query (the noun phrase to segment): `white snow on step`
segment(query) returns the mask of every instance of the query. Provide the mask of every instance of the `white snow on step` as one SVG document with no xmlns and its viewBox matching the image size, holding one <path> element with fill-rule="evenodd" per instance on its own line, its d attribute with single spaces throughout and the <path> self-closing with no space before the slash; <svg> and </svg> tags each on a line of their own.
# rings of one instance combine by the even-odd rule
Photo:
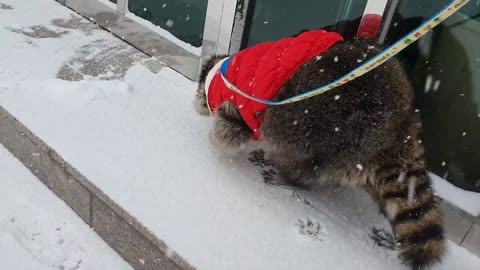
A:
<svg viewBox="0 0 480 270">
<path fill-rule="evenodd" d="M 84 270 L 100 270 L 109 269 L 122 270 L 133 269 L 104 242 L 66 205 L 49 190 L 0 144 L 0 269 L 11 270 L 24 270 L 28 269 L 43 270 L 73 269 Z"/>
<path fill-rule="evenodd" d="M 379 216 L 371 201 L 361 193 L 326 189 L 315 193 L 301 194 L 302 199 L 307 198 L 316 207 L 310 207 L 296 200 L 289 189 L 277 188 L 263 184 L 259 171 L 249 163 L 244 155 L 230 162 L 212 149 L 208 141 L 209 118 L 198 116 L 194 111 L 192 101 L 195 85 L 170 69 L 164 69 L 157 76 L 139 65 L 130 69 L 125 79 L 131 90 L 129 96 L 113 87 L 105 90 L 99 81 L 83 82 L 83 89 L 76 83 L 63 82 L 61 95 L 57 80 L 45 81 L 34 86 L 30 83 L 10 85 L 0 93 L 0 104 L 16 116 L 104 191 L 198 269 L 254 269 L 291 269 L 299 266 L 303 269 L 316 269 L 318 265 L 350 270 L 353 265 L 381 269 L 393 265 L 400 269 L 396 253 L 377 248 L 368 236 L 370 226 L 386 227 L 386 223 Z M 298 220 L 318 219 L 325 233 L 320 240 L 310 239 L 299 231 Z M 103 89 L 102 99 L 91 100 L 90 95 L 73 94 L 80 91 L 95 91 Z M 333 257 L 327 254 L 345 254 Z"/>
<path fill-rule="evenodd" d="M 480 216 L 480 193 L 466 191 L 455 186 L 444 179 L 434 174 L 430 174 L 434 188 L 440 197 L 446 200 L 467 212 L 475 217 Z"/>
<path fill-rule="evenodd" d="M 368 236 L 371 227 L 388 227 L 386 221 L 379 216 L 373 203 L 364 193 L 345 189 L 323 189 L 310 192 L 295 192 L 289 189 L 264 185 L 258 170 L 248 162 L 246 156 L 242 155 L 232 161 L 219 155 L 208 143 L 209 118 L 198 116 L 194 111 L 192 103 L 195 85 L 168 68 L 155 75 L 140 65 L 129 69 L 124 82 L 111 82 L 107 84 L 97 81 L 88 81 L 76 83 L 62 82 L 63 94 L 59 94 L 59 82 L 55 80 L 39 82 L 37 88 L 30 83 L 10 85 L 0 93 L 0 103 L 43 139 L 105 192 L 144 224 L 172 248 L 200 270 L 220 269 L 318 269 L 319 264 L 328 269 L 402 269 L 395 252 L 376 247 Z M 300 229 L 298 223 L 309 219 L 318 222 L 322 229 L 313 238 Z M 76 94 L 81 91 L 100 92 L 102 98 L 92 100 L 90 95 Z M 445 265 L 462 263 L 448 260 Z"/>
</svg>

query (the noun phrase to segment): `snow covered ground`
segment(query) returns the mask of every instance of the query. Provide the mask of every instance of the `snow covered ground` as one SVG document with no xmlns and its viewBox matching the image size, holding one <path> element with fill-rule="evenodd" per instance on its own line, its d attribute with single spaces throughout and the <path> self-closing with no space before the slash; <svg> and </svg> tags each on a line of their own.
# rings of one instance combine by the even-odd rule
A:
<svg viewBox="0 0 480 270">
<path fill-rule="evenodd" d="M 370 238 L 371 228 L 387 228 L 388 226 L 366 194 L 343 189 L 330 188 L 309 192 L 299 192 L 284 188 L 265 185 L 259 171 L 243 156 L 233 160 L 220 157 L 207 143 L 208 120 L 195 115 L 191 102 L 194 85 L 173 71 L 165 69 L 156 75 L 141 66 L 135 66 L 128 71 L 124 81 L 94 81 L 68 82 L 56 80 L 19 83 L 0 92 L 0 103 L 16 116 L 103 190 L 195 266 L 199 269 L 317 269 L 319 264 L 329 269 L 404 269 L 399 263 L 396 252 L 378 247 Z M 437 269 L 476 269 L 480 264 L 480 260 L 458 246 L 450 245 L 451 253 L 445 264 Z"/>
<path fill-rule="evenodd" d="M 65 30 L 51 19 L 72 20 L 72 12 L 50 0 L 0 0 L 14 9 L 0 10 L 0 40 L 6 40 L 6 45 L 0 45 L 0 104 L 16 117 L 103 191 L 140 221 L 169 246 L 200 270 L 224 270 L 249 269 L 253 270 L 330 269 L 345 269 L 398 270 L 405 269 L 399 262 L 397 252 L 378 246 L 369 236 L 373 228 L 388 229 L 388 225 L 366 193 L 345 189 L 327 188 L 310 191 L 300 191 L 265 184 L 262 175 L 263 169 L 250 162 L 248 152 L 232 159 L 221 156 L 208 143 L 207 136 L 210 120 L 194 113 L 193 98 L 196 85 L 167 67 L 155 74 L 145 67 L 144 60 L 140 55 L 127 63 L 106 66 L 97 74 L 92 74 L 84 58 L 95 60 L 98 56 L 117 55 L 120 42 L 109 34 L 89 27 Z M 457 269 L 462 270 L 480 269 L 480 259 L 452 243 L 446 262 L 435 270 Z M 56 32 L 69 31 L 60 36 L 39 38 L 36 29 L 49 30 Z M 74 73 L 77 81 L 63 81 L 63 75 Z M 76 25 L 86 22 L 80 19 Z"/>
<path fill-rule="evenodd" d="M 107 269 L 124 270 L 133 269 L 85 224 L 75 213 L 49 190 L 0 144 L 0 269 L 5 270 L 57 270 L 61 269 L 70 270 L 102 270 Z"/>
<path fill-rule="evenodd" d="M 480 193 L 466 191 L 455 186 L 437 175 L 431 174 L 430 176 L 432 179 L 433 186 L 436 191 L 438 196 L 446 200 L 475 217 L 480 217 Z"/>
</svg>

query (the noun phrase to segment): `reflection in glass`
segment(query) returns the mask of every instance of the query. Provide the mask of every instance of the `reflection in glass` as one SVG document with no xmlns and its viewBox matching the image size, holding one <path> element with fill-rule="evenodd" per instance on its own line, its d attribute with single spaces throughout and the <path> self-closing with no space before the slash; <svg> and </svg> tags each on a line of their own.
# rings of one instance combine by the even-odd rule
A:
<svg viewBox="0 0 480 270">
<path fill-rule="evenodd" d="M 428 163 L 433 172 L 462 188 L 480 192 L 480 48 L 480 8 L 475 1 L 471 1 L 468 5 L 418 42 L 407 49 L 402 55 L 412 75 L 417 91 L 417 98 L 423 121 Z M 449 1 L 445 0 L 433 0 L 423 1 L 405 0 L 400 3 L 389 31 L 387 43 L 395 41 L 416 27 L 426 19 L 434 14 Z"/>
<path fill-rule="evenodd" d="M 262 42 L 269 41 L 274 41 L 288 36 L 292 36 L 306 30 L 321 29 L 329 25 L 333 25 L 339 22 L 361 17 L 365 9 L 367 0 L 318 1 L 304 0 L 289 1 L 267 0 L 256 0 L 251 2 L 253 13 L 246 29 L 246 34 L 242 43 L 243 48 L 255 45 Z M 335 29 L 343 35 L 347 31 L 356 33 L 360 20 L 357 23 L 348 29 Z"/>
<path fill-rule="evenodd" d="M 129 0 L 128 7 L 130 12 L 149 21 L 158 26 L 168 31 L 181 40 L 196 47 L 201 47 L 202 43 L 206 12 L 208 0 Z"/>
</svg>

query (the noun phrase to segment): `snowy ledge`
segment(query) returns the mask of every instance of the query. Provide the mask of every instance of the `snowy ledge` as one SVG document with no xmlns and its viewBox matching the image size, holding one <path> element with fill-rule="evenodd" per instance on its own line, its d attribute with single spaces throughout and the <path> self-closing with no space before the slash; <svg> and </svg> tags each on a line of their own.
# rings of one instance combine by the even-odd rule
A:
<svg viewBox="0 0 480 270">
<path fill-rule="evenodd" d="M 136 268 L 144 269 L 162 261 L 173 261 L 178 269 L 209 269 L 315 269 L 320 264 L 329 269 L 404 269 L 397 258 L 397 252 L 376 246 L 369 236 L 373 227 L 388 229 L 388 225 L 368 196 L 364 193 L 347 189 L 329 188 L 306 192 L 264 185 L 260 172 L 248 160 L 246 154 L 232 160 L 221 156 L 211 148 L 206 138 L 210 119 L 197 116 L 193 109 L 191 97 L 196 85 L 166 67 L 158 74 L 154 74 L 142 66 L 134 66 L 127 73 L 124 82 L 87 81 L 69 82 L 54 80 L 7 85 L 0 93 L 0 103 L 48 144 L 38 143 L 39 147 L 29 148 L 26 139 L 39 138 L 10 121 L 9 127 L 19 131 L 13 140 L 11 135 L 0 136 L 2 143 L 17 151 L 17 157 L 33 169 L 35 174 L 54 190 L 66 190 L 53 185 L 51 179 L 60 179 L 64 172 L 68 173 L 62 185 L 72 177 L 79 180 L 81 187 L 93 200 L 77 209 L 91 226 L 125 258 Z M 450 255 L 443 266 L 435 269 L 469 269 L 479 259 L 472 255 L 465 255 L 456 245 L 450 245 L 455 255 Z M 74 192 L 73 206 L 82 192 Z M 45 160 L 44 155 L 56 161 L 55 166 Z M 130 240 L 140 238 L 138 234 L 147 235 L 146 240 Z M 152 244 L 158 252 L 148 253 Z M 462 256 L 463 262 L 452 258 Z"/>
<path fill-rule="evenodd" d="M 455 186 L 450 183 L 446 180 L 434 174 L 430 173 L 430 176 L 432 180 L 433 186 L 438 196 L 447 201 L 451 203 L 470 214 L 474 217 L 480 217 L 480 193 L 466 191 Z"/>
</svg>

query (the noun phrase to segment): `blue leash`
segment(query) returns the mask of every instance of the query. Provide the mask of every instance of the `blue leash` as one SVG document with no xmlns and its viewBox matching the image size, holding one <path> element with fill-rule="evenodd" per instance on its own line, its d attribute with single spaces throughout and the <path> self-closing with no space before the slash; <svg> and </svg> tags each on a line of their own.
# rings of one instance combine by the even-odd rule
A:
<svg viewBox="0 0 480 270">
<path fill-rule="evenodd" d="M 345 84 L 371 71 L 384 63 L 412 44 L 431 30 L 456 12 L 471 0 L 453 0 L 428 20 L 421 25 L 374 57 L 342 77 L 330 83 L 320 87 L 292 97 L 279 101 L 273 101 L 256 98 L 246 93 L 237 87 L 226 78 L 226 73 L 232 57 L 228 58 L 221 66 L 220 70 L 221 76 L 224 82 L 229 89 L 249 99 L 268 105 L 280 105 L 297 102 L 321 94 Z"/>
</svg>

